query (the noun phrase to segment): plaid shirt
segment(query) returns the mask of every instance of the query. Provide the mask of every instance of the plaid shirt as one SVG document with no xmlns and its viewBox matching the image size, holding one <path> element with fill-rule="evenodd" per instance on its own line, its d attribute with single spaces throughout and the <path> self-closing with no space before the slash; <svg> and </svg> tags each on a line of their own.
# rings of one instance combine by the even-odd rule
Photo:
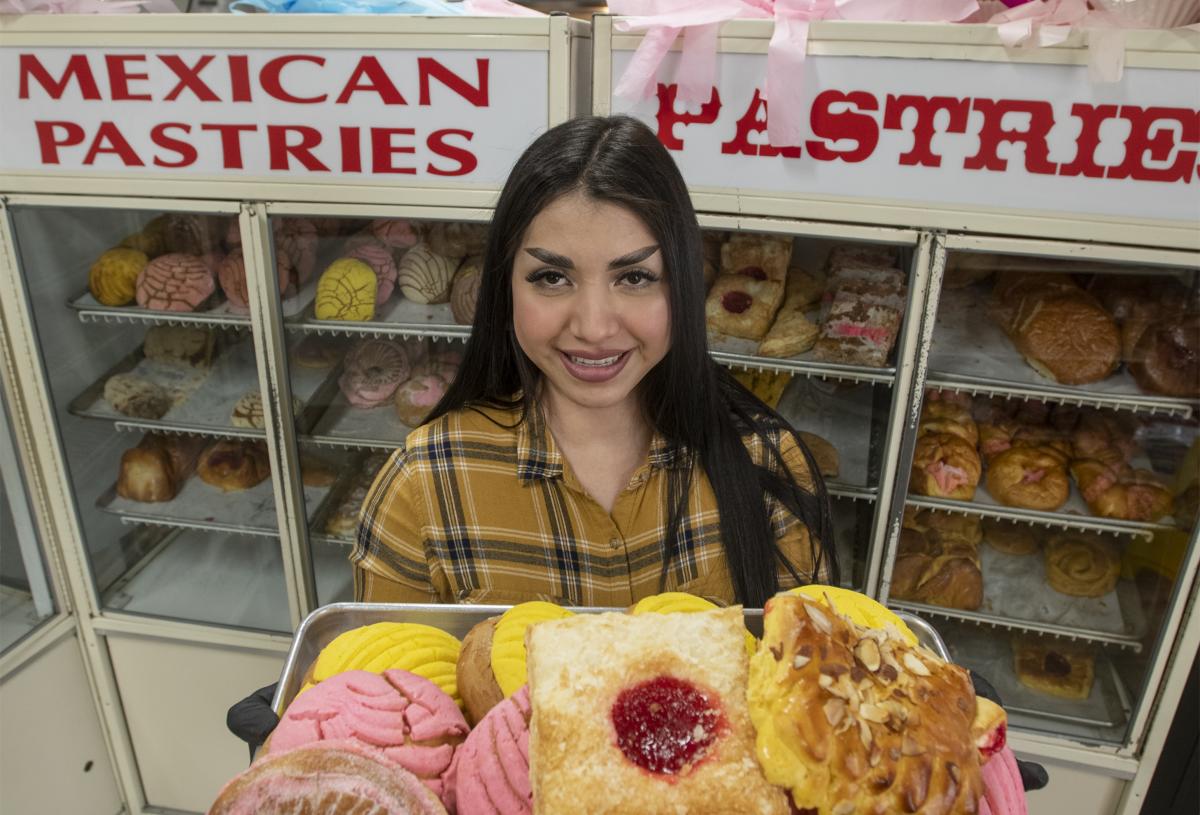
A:
<svg viewBox="0 0 1200 815">
<path fill-rule="evenodd" d="M 518 411 L 487 408 L 459 410 L 413 431 L 376 476 L 362 509 L 356 545 L 350 558 L 355 567 L 355 597 L 360 601 L 515 603 L 539 598 L 566 605 L 625 606 L 659 591 L 665 529 L 668 523 L 667 470 L 689 465 L 689 457 L 656 434 L 646 459 L 617 497 L 610 515 L 583 489 L 541 418 L 532 414 L 518 425 Z M 699 466 L 692 479 L 679 550 L 668 573 L 665 590 L 690 592 L 727 604 L 734 597 L 720 536 L 717 500 L 707 477 Z M 769 495 L 764 499 L 781 549 L 802 577 L 813 576 L 808 529 Z M 803 457 L 790 434 L 782 440 L 781 452 L 801 487 L 812 487 Z M 759 438 L 746 441 L 753 460 L 762 465 L 768 453 Z M 787 571 L 780 570 L 780 588 L 795 584 Z"/>
</svg>

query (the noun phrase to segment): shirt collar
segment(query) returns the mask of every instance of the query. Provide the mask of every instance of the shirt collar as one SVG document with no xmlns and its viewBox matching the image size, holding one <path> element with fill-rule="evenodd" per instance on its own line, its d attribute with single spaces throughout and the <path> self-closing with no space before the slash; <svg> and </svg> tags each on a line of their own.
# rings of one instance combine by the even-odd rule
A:
<svg viewBox="0 0 1200 815">
<path fill-rule="evenodd" d="M 517 475 L 522 482 L 560 478 L 563 474 L 563 460 L 562 455 L 540 411 L 535 407 L 525 415 L 517 430 Z M 648 462 L 652 469 L 688 467 L 690 463 L 690 453 L 686 446 L 673 444 L 656 430 L 650 442 Z"/>
</svg>

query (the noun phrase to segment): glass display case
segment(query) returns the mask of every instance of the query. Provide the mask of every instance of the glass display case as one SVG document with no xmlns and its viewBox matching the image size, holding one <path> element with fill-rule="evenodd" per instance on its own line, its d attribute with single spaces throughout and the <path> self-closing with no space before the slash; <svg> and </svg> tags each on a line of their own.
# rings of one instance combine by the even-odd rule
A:
<svg viewBox="0 0 1200 815">
<path fill-rule="evenodd" d="M 21 471 L 4 392 L 0 388 L 0 654 L 7 651 L 55 613 L 56 605 L 49 585 L 41 544 L 28 501 L 26 486 Z"/>
<path fill-rule="evenodd" d="M 291 629 L 254 344 L 238 221 L 232 210 L 206 205 L 197 212 L 74 206 L 12 206 L 10 210 L 18 267 L 28 291 L 34 325 L 97 596 L 103 609 L 221 625 L 279 631 Z"/>
<path fill-rule="evenodd" d="M 1009 709 L 1013 726 L 1099 743 L 1124 744 L 1140 706 L 1152 699 L 1151 669 L 1160 653 L 1167 614 L 1181 587 L 1177 581 L 1196 522 L 1200 447 L 1200 277 L 1190 268 L 950 251 L 942 277 L 918 425 L 904 447 L 910 477 L 900 533 L 885 592 L 889 603 L 935 620 L 957 659 L 992 679 Z"/>
</svg>

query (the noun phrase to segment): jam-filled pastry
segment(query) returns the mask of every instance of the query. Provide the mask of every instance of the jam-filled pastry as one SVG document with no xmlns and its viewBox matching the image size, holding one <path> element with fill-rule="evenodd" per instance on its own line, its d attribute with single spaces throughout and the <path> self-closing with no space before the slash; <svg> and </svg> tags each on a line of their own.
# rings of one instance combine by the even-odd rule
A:
<svg viewBox="0 0 1200 815">
<path fill-rule="evenodd" d="M 792 238 L 788 236 L 776 236 L 756 234 L 734 234 L 720 247 L 721 267 L 720 273 L 748 276 L 754 279 L 775 281 L 783 284 L 786 279 L 792 251 Z"/>
<path fill-rule="evenodd" d="M 1001 708 L 976 696 L 967 671 L 904 639 L 895 630 L 862 627 L 807 597 L 777 594 L 764 608 L 764 639 L 750 666 L 749 707 L 757 732 L 757 752 L 768 779 L 789 789 L 796 808 L 824 815 L 880 815 L 907 812 L 931 815 L 977 812 L 983 789 L 980 766 L 1004 747 L 1006 724 Z"/>
<path fill-rule="evenodd" d="M 765 781 L 754 755 L 754 734 L 746 704 L 746 670 L 744 628 L 741 607 L 691 613 L 629 615 L 612 613 L 582 615 L 540 623 L 526 632 L 531 708 L 529 756 L 534 810 L 539 815 L 659 814 L 724 815 L 737 812 L 783 815 L 788 811 L 785 794 Z"/>
<path fill-rule="evenodd" d="M 784 297 L 784 284 L 771 280 L 760 280 L 743 275 L 730 274 L 718 276 L 709 292 L 706 302 L 706 320 L 708 328 L 731 336 L 761 341 L 767 333 Z"/>
<path fill-rule="evenodd" d="M 1090 695 L 1094 679 L 1094 657 L 1090 650 L 1080 644 L 1055 639 L 1028 637 L 1015 637 L 1012 643 L 1014 670 L 1019 681 L 1035 691 L 1062 698 L 1079 700 L 1086 699 Z"/>
</svg>

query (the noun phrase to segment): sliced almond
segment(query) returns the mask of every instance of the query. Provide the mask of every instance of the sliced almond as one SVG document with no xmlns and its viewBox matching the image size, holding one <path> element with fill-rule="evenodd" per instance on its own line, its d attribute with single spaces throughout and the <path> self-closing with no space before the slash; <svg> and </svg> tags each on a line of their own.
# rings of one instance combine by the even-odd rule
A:
<svg viewBox="0 0 1200 815">
<path fill-rule="evenodd" d="M 868 760 L 869 764 L 872 768 L 876 767 L 880 762 L 882 758 L 882 750 L 877 746 L 873 746 L 870 751 Z"/>
<path fill-rule="evenodd" d="M 924 663 L 911 652 L 905 652 L 903 659 L 904 667 L 917 676 L 928 677 L 931 673 Z"/>
<path fill-rule="evenodd" d="M 880 669 L 882 662 L 882 658 L 878 644 L 874 640 L 868 639 L 861 639 L 855 647 L 855 655 L 865 668 L 873 673 Z"/>
<path fill-rule="evenodd" d="M 823 707 L 825 718 L 831 726 L 835 726 L 839 724 L 845 716 L 847 711 L 847 705 L 843 700 L 835 698 L 827 701 Z"/>
<path fill-rule="evenodd" d="M 796 654 L 793 659 L 793 667 L 798 670 L 801 669 L 811 662 L 811 657 L 800 654 Z"/>
<path fill-rule="evenodd" d="M 868 721 L 881 724 L 886 723 L 890 715 L 889 711 L 883 706 L 868 702 L 861 704 L 858 708 L 858 715 L 862 718 Z"/>
<path fill-rule="evenodd" d="M 823 673 L 819 675 L 818 680 L 819 686 L 824 689 L 829 690 L 834 686 L 834 678 L 826 674 Z"/>
<path fill-rule="evenodd" d="M 828 635 L 832 633 L 832 624 L 829 618 L 820 610 L 814 605 L 810 603 L 805 603 L 804 607 L 808 616 L 815 626 L 823 633 Z"/>
<path fill-rule="evenodd" d="M 904 756 L 915 756 L 925 754 L 925 749 L 910 735 L 905 735 L 902 743 L 901 752 Z"/>
<path fill-rule="evenodd" d="M 856 809 L 856 804 L 852 801 L 847 800 L 838 803 L 832 810 L 832 815 L 853 815 Z"/>
<path fill-rule="evenodd" d="M 860 739 L 865 749 L 870 750 L 873 743 L 873 738 L 869 726 L 866 721 L 860 719 L 858 722 Z"/>
</svg>

